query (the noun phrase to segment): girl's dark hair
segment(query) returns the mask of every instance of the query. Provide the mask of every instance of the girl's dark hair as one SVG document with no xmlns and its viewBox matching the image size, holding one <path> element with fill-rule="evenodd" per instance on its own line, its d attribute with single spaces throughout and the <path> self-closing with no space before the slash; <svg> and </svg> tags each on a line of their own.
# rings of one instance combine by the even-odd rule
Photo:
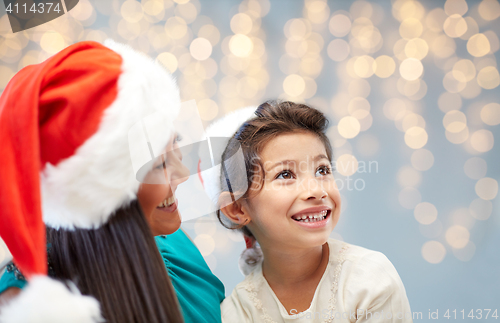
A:
<svg viewBox="0 0 500 323">
<path fill-rule="evenodd" d="M 259 156 L 266 144 L 279 135 L 300 132 L 311 133 L 317 136 L 324 145 L 328 158 L 331 162 L 333 157 L 331 144 L 325 133 L 328 126 L 328 120 L 322 112 L 306 105 L 287 101 L 267 101 L 259 106 L 255 112 L 256 116 L 246 122 L 240 127 L 229 141 L 222 155 L 221 170 L 221 184 L 222 192 L 227 191 L 231 193 L 239 192 L 238 196 L 245 198 L 249 197 L 251 193 L 257 193 L 262 189 L 262 185 L 265 179 L 265 172 Z M 222 225 L 230 229 L 240 229 L 246 236 L 254 237 L 247 227 L 235 227 L 228 223 L 218 209 L 217 216 Z M 241 146 L 245 162 L 245 170 L 236 163 L 232 163 L 230 157 L 234 155 Z M 231 177 L 231 182 L 227 179 Z"/>
<path fill-rule="evenodd" d="M 99 301 L 104 319 L 110 323 L 150 323 L 183 322 L 176 296 L 153 237 L 139 204 L 136 199 L 129 205 L 118 210 L 107 223 L 97 229 L 78 229 L 71 231 L 60 229 L 47 228 L 48 253 L 50 272 L 56 279 L 73 282 L 84 295 L 91 295 Z"/>
</svg>

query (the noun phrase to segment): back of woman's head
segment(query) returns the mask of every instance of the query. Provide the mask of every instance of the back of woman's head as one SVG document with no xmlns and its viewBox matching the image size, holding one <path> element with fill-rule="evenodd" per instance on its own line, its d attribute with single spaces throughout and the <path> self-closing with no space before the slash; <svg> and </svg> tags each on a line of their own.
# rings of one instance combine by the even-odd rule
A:
<svg viewBox="0 0 500 323">
<path fill-rule="evenodd" d="M 129 323 L 146 322 L 150 323 L 183 322 L 174 291 L 163 262 L 159 254 L 153 236 L 136 199 L 130 205 L 117 210 L 107 223 L 97 229 L 77 229 L 73 231 L 61 229 L 47 228 L 47 240 L 49 244 L 49 270 L 55 278 L 65 281 L 72 281 L 84 295 L 93 295 L 99 302 L 106 322 L 115 323 Z"/>
<path fill-rule="evenodd" d="M 328 159 L 332 160 L 332 148 L 330 142 L 325 133 L 328 126 L 328 120 L 323 113 L 316 109 L 303 104 L 286 101 L 267 101 L 259 106 L 255 112 L 256 116 L 246 121 L 230 139 L 226 148 L 223 153 L 220 182 L 222 192 L 239 193 L 236 195 L 246 198 L 258 193 L 262 188 L 265 177 L 264 167 L 261 161 L 260 154 L 267 143 L 279 135 L 302 132 L 315 134 L 324 145 Z M 245 169 L 239 164 L 235 162 L 230 157 L 236 154 L 241 146 L 245 162 Z M 232 228 L 230 223 L 221 216 L 221 211 L 217 211 L 217 215 L 220 221 L 225 227 Z M 247 227 L 240 228 L 246 236 L 252 236 Z"/>
</svg>

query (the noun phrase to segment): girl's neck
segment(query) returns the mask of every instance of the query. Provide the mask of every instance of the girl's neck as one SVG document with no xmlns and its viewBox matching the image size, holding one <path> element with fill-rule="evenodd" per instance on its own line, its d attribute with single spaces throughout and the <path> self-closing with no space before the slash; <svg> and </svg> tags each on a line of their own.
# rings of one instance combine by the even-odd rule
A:
<svg viewBox="0 0 500 323">
<path fill-rule="evenodd" d="M 274 285 L 287 286 L 300 284 L 312 280 L 319 282 L 327 266 L 329 258 L 329 251 L 328 242 L 323 245 L 309 249 L 292 249 L 288 251 L 273 249 L 262 248 L 264 259 L 262 266 L 263 275 L 271 286 Z"/>
</svg>

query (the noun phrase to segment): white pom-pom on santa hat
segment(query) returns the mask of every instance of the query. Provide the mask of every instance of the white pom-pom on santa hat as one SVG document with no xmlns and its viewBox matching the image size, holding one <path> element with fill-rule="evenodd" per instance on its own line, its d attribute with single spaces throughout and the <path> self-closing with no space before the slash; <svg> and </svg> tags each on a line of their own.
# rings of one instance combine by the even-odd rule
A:
<svg viewBox="0 0 500 323">
<path fill-rule="evenodd" d="M 20 294 L 1 309 L 0 316 L 0 323 L 92 323 L 105 322 L 101 315 L 99 302 L 94 298 L 90 296 L 83 296 L 74 285 L 70 285 L 70 290 L 62 283 L 46 276 L 37 275 L 31 278 L 30 282 Z"/>
<path fill-rule="evenodd" d="M 259 245 L 255 241 L 253 247 L 245 249 L 241 254 L 238 263 L 240 271 L 243 275 L 247 276 L 262 262 L 263 258 L 263 254 L 261 249 Z"/>
</svg>

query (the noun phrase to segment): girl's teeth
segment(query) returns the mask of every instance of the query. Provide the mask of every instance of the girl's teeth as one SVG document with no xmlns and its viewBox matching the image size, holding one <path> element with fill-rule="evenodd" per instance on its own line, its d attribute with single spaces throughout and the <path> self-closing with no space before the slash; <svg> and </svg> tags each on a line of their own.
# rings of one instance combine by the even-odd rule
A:
<svg viewBox="0 0 500 323">
<path fill-rule="evenodd" d="M 300 222 L 314 222 L 321 221 L 325 219 L 328 212 L 329 211 L 325 210 L 318 213 L 305 215 L 299 215 L 293 218 L 297 221 Z"/>
</svg>

